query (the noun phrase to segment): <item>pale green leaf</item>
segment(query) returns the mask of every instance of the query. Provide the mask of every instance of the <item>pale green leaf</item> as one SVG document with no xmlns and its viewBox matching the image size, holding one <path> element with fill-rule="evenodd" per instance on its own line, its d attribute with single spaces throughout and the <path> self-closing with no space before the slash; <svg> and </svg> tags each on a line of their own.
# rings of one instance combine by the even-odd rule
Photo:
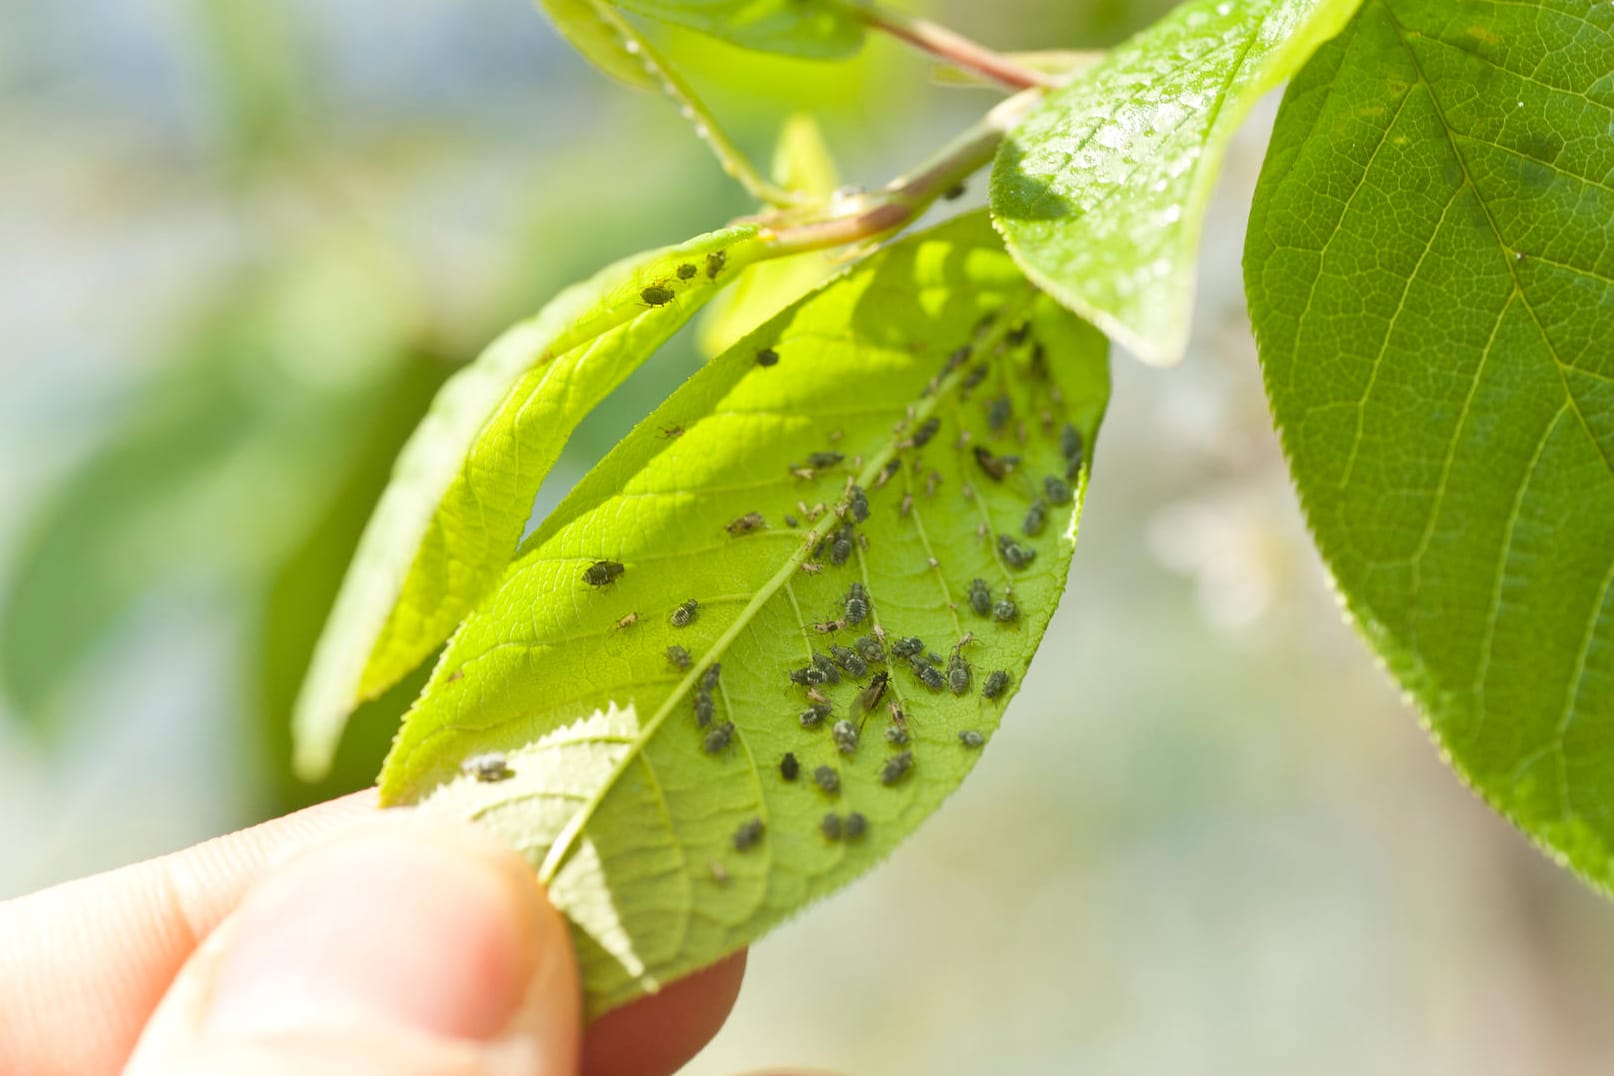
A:
<svg viewBox="0 0 1614 1076">
<path fill-rule="evenodd" d="M 644 63 L 637 50 L 637 43 L 625 36 L 618 24 L 600 15 L 599 5 L 603 0 L 537 0 L 560 35 L 597 68 L 628 85 L 653 91 L 658 89 L 657 80 Z"/>
<path fill-rule="evenodd" d="M 383 691 L 434 651 L 511 559 L 528 519 L 534 494 L 578 421 L 766 246 L 752 226 L 717 231 L 684 244 L 624 260 L 564 292 L 533 318 L 510 329 L 446 385 L 404 450 L 360 544 L 300 695 L 295 720 L 299 772 L 316 777 L 327 764 L 347 716 L 358 703 Z"/>
<path fill-rule="evenodd" d="M 851 6 L 836 0 L 614 0 L 619 6 L 649 17 L 691 29 L 746 48 L 812 59 L 842 59 L 857 52 L 863 41 L 863 21 Z"/>
<path fill-rule="evenodd" d="M 1195 257 L 1207 203 L 1226 143 L 1260 96 L 1298 69 L 1317 46 L 1341 28 L 1360 0 L 1190 0 L 1060 88 L 1012 131 L 998 154 L 991 182 L 991 210 L 1013 256 L 1033 280 L 1146 361 L 1175 363 L 1186 346 L 1193 297 Z"/>
<path fill-rule="evenodd" d="M 1561 0 L 1525 4 L 1492 0 L 1376 0 L 1298 76 L 1285 99 L 1256 198 L 1246 253 L 1246 280 L 1267 388 L 1307 518 L 1354 619 L 1419 705 L 1453 764 L 1488 801 L 1605 892 L 1614 887 L 1614 593 L 1614 148 L 1614 5 Z"/>
<path fill-rule="evenodd" d="M 1045 523 L 1023 534 L 1029 507 L 1053 474 L 1085 488 L 1085 465 L 1073 470 L 1062 442 L 1076 436 L 1090 449 L 1107 399 L 1106 347 L 1100 334 L 1028 285 L 980 214 L 880 251 L 770 322 L 698 373 L 586 477 L 524 546 L 519 559 L 457 633 L 403 729 L 381 778 L 385 803 L 418 802 L 482 820 L 525 853 L 572 922 L 591 1012 L 599 1012 L 717 959 L 875 864 L 961 781 L 979 754 L 960 733 L 992 737 L 1007 699 L 1021 680 L 1065 585 L 1079 500 L 1046 505 Z M 877 631 L 884 634 L 887 662 L 822 688 L 834 712 L 814 729 L 799 720 L 810 701 L 789 671 Z M 916 635 L 946 664 L 959 645 L 972 673 L 961 694 L 927 688 L 890 649 L 904 635 Z M 866 492 L 869 512 L 837 565 L 832 541 L 853 482 Z M 513 778 L 489 784 L 458 774 L 467 757 L 506 750 Z M 1002 621 L 975 613 L 967 595 L 977 577 L 1005 607 Z M 862 623 L 839 625 L 852 583 L 865 585 L 871 608 Z M 712 726 L 700 728 L 695 704 L 708 670 L 718 668 Z M 890 669 L 890 688 L 866 713 L 855 701 L 876 671 Z M 823 818 L 868 820 L 860 838 L 826 839 Z M 1035 550 L 1035 560 L 1014 568 L 997 549 L 999 535 Z M 1023 461 L 995 480 L 976 458 L 975 448 Z M 844 719 L 862 730 L 852 754 L 837 752 L 831 727 Z M 624 565 L 614 583 L 592 587 L 583 576 L 600 559 Z M 908 746 L 888 743 L 892 702 L 905 710 Z M 887 785 L 881 774 L 906 749 L 914 769 Z M 821 792 L 811 775 L 821 765 L 838 772 L 839 792 Z M 734 840 L 753 819 L 764 827 L 756 846 L 738 849 Z M 731 534 L 731 524 L 754 511 L 765 521 L 753 533 Z M 806 474 L 810 453 L 834 451 L 845 458 Z M 674 627 L 673 612 L 690 598 L 698 602 L 693 623 Z M 707 752 L 707 736 L 732 721 L 733 741 Z M 694 662 L 686 671 L 669 663 L 668 646 L 686 647 Z M 1001 697 L 983 696 L 989 675 L 1009 674 Z M 788 782 L 779 769 L 787 751 L 800 762 L 800 776 Z M 939 427 L 922 447 L 911 440 L 934 417 Z"/>
<path fill-rule="evenodd" d="M 764 261 L 743 271 L 730 289 L 718 297 L 702 315 L 699 340 L 701 350 L 709 356 L 721 353 L 773 315 L 832 275 L 836 268 L 835 254 L 823 251 L 809 251 L 798 255 Z M 782 129 L 773 164 L 773 179 L 785 189 L 826 201 L 840 183 L 832 155 L 813 117 L 804 113 L 791 116 Z"/>
</svg>

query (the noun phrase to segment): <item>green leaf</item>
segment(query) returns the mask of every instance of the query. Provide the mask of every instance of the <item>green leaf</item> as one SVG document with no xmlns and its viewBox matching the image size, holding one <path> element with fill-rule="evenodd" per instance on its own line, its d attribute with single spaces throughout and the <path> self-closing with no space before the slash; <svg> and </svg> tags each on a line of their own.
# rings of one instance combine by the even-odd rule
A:
<svg viewBox="0 0 1614 1076">
<path fill-rule="evenodd" d="M 619 6 L 646 16 L 678 25 L 745 48 L 811 59 L 834 59 L 852 56 L 862 46 L 864 22 L 851 7 L 835 0 L 614 0 Z"/>
<path fill-rule="evenodd" d="M 527 542 L 512 568 L 455 635 L 400 735 L 381 777 L 382 798 L 480 819 L 525 853 L 572 922 L 591 1012 L 600 1012 L 715 960 L 872 866 L 938 805 L 970 769 L 978 753 L 959 738 L 966 730 L 990 739 L 1065 587 L 1079 501 L 1047 505 L 1046 522 L 1030 537 L 1021 528 L 1048 475 L 1066 475 L 1065 422 L 1091 447 L 1109 391 L 1103 337 L 1028 285 L 979 214 L 889 246 L 779 316 L 697 374 L 589 474 Z M 818 728 L 804 728 L 799 716 L 810 701 L 788 672 L 880 629 L 890 663 L 821 687 L 834 709 Z M 947 661 L 957 645 L 974 672 L 962 695 L 928 688 L 888 648 L 912 634 Z M 866 493 L 869 512 L 838 566 L 833 544 L 853 481 Z M 485 783 L 458 772 L 470 755 L 504 750 L 513 778 Z M 977 577 L 1001 600 L 1013 589 L 1005 623 L 974 612 L 966 595 Z M 869 827 L 858 839 L 826 840 L 822 819 L 857 812 Z M 834 630 L 854 581 L 867 587 L 868 618 Z M 718 669 L 712 726 L 699 727 L 696 704 L 709 669 Z M 1010 568 L 994 542 L 1001 535 L 1036 551 L 1029 564 Z M 844 719 L 862 730 L 853 754 L 838 753 L 831 728 Z M 881 669 L 892 673 L 886 697 L 860 709 L 857 698 Z M 602 559 L 624 566 L 615 581 L 593 587 L 583 575 Z M 907 748 L 887 743 L 893 701 L 906 712 Z M 914 769 L 886 786 L 881 772 L 905 749 Z M 998 481 L 975 458 L 978 446 L 994 469 L 1007 454 L 1023 460 Z M 838 771 L 839 793 L 820 792 L 811 774 L 821 765 Z M 765 827 L 756 846 L 738 851 L 734 839 L 753 818 Z M 698 602 L 692 624 L 674 627 L 673 612 L 690 598 Z M 989 674 L 1009 673 L 1000 698 L 982 697 Z M 668 646 L 684 646 L 694 661 L 686 671 L 669 662 Z M 779 770 L 786 751 L 802 766 L 794 782 Z M 932 417 L 940 426 L 922 447 L 911 441 Z M 811 468 L 813 452 L 839 452 L 845 459 Z M 764 521 L 750 534 L 740 520 L 755 511 Z M 733 741 L 707 740 L 732 721 Z"/>
<path fill-rule="evenodd" d="M 1035 282 L 1149 363 L 1175 363 L 1187 344 L 1193 294 L 1195 257 L 1205 211 L 1226 143 L 1259 97 L 1301 66 L 1314 49 L 1342 26 L 1360 0 L 1190 0 L 1060 88 L 1011 132 L 999 152 L 990 183 L 994 220 L 1016 260 Z"/>
<path fill-rule="evenodd" d="M 559 34 L 585 58 L 602 71 L 630 86 L 655 91 L 658 83 L 639 56 L 637 43 L 625 37 L 618 26 L 598 12 L 600 0 L 537 0 Z"/>
<path fill-rule="evenodd" d="M 298 770 L 310 779 L 324 772 L 352 707 L 384 691 L 436 649 L 506 566 L 520 541 L 536 491 L 580 419 L 646 359 L 729 279 L 767 249 L 752 226 L 727 228 L 679 245 L 626 259 L 562 293 L 536 316 L 508 330 L 447 384 L 399 458 L 393 476 L 363 536 L 299 697 L 295 719 Z"/>
<path fill-rule="evenodd" d="M 728 291 L 719 297 L 703 315 L 699 328 L 701 350 L 711 357 L 726 350 L 760 324 L 828 278 L 835 270 L 834 254 L 823 251 L 808 252 L 762 262 L 745 270 Z M 809 114 L 792 115 L 782 129 L 773 164 L 773 179 L 785 189 L 827 201 L 839 184 L 838 170 L 816 123 Z"/>
<path fill-rule="evenodd" d="M 1614 94 L 1614 6 L 1567 0 L 1532 2 L 1399 0 L 1367 3 L 1353 24 L 1308 65 L 1286 96 L 1256 198 L 1246 253 L 1246 282 L 1268 391 L 1307 518 L 1356 622 L 1420 706 L 1454 766 L 1488 801 L 1606 893 L 1614 883 L 1614 570 Z"/>
</svg>

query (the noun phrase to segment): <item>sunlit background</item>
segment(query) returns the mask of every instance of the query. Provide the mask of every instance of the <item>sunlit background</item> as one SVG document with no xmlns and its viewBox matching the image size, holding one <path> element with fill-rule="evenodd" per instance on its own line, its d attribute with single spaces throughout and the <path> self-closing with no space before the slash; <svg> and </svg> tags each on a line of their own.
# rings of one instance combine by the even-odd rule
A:
<svg viewBox="0 0 1614 1076">
<path fill-rule="evenodd" d="M 408 691 L 369 707 L 334 784 L 309 790 L 286 775 L 286 712 L 337 581 L 397 447 L 442 379 L 503 327 L 610 258 L 705 231 L 749 207 L 664 103 L 616 85 L 584 66 L 522 0 L 74 0 L 0 0 L 0 897 L 149 856 L 368 782 Z M 1614 909 L 1550 865 L 1460 786 L 1342 617 L 1301 525 L 1265 412 L 1237 274 L 1243 223 L 1272 112 L 1270 101 L 1234 146 L 1207 228 L 1194 348 L 1181 369 L 1152 371 L 1121 355 L 1069 593 L 1001 733 L 969 784 L 880 870 L 759 943 L 736 1014 L 690 1071 L 710 1075 L 783 1062 L 863 1073 L 1596 1073 L 1614 1066 Z M 877 183 L 916 161 L 990 104 L 990 94 L 931 85 L 926 64 L 881 41 L 850 65 L 791 64 L 680 36 L 667 44 L 752 156 L 766 160 L 777 127 L 793 110 L 815 111 L 849 181 Z M 931 14 L 998 47 L 1103 46 L 1144 24 L 1167 0 L 955 0 Z M 540 501 L 540 510 L 700 361 L 686 332 L 584 426 Z"/>
</svg>

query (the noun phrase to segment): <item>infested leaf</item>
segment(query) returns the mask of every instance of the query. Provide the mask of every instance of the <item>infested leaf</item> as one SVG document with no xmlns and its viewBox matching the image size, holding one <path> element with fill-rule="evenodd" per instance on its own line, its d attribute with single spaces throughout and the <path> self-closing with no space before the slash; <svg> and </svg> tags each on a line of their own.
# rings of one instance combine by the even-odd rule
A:
<svg viewBox="0 0 1614 1076">
<path fill-rule="evenodd" d="M 927 816 L 970 770 L 1023 676 L 1065 584 L 1089 454 L 1109 391 L 1103 337 L 1027 284 L 979 214 L 890 245 L 781 314 L 699 372 L 601 462 L 555 510 L 451 641 L 381 774 L 382 799 L 479 819 L 524 852 L 572 923 L 591 1011 L 597 1013 L 716 960 L 870 867 Z M 975 579 L 993 598 L 983 615 L 971 601 Z M 919 665 L 897 654 L 915 636 Z"/>
<path fill-rule="evenodd" d="M 1287 93 L 1256 195 L 1246 250 L 1246 284 L 1268 393 L 1308 523 L 1357 624 L 1421 708 L 1453 765 L 1491 804 L 1604 892 L 1614 892 L 1614 758 L 1606 748 L 1614 729 L 1614 331 L 1614 77 L 1614 6 L 1561 0 L 1526 4 L 1485 0 L 1369 0 L 1348 29 L 1317 54 Z"/>
<path fill-rule="evenodd" d="M 1195 257 L 1205 211 L 1226 143 L 1260 96 L 1299 69 L 1314 49 L 1342 27 L 1360 0 L 1189 0 L 1056 90 L 1012 131 L 999 151 L 991 181 L 991 211 L 1012 255 L 1034 281 L 1149 363 L 1171 363 L 1180 358 L 1187 340 L 1194 285 Z"/>
<path fill-rule="evenodd" d="M 358 703 L 382 692 L 435 650 L 500 574 L 517 547 L 536 491 L 577 423 L 738 272 L 766 249 L 753 226 L 738 226 L 620 262 L 562 293 L 536 316 L 508 330 L 447 384 L 405 449 L 365 532 L 299 697 L 295 720 L 298 772 L 316 778 L 327 764 L 347 716 Z"/>
</svg>

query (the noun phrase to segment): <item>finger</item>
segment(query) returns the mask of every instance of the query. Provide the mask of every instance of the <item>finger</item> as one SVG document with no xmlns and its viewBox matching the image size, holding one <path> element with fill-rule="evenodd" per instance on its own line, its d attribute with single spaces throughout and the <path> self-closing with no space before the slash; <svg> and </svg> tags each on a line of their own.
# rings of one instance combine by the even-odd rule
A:
<svg viewBox="0 0 1614 1076">
<path fill-rule="evenodd" d="M 581 1034 L 579 988 L 564 921 L 544 897 L 527 864 L 512 851 L 473 827 L 402 814 L 341 831 L 310 847 L 251 889 L 240 909 L 187 962 L 139 1042 L 128 1075 L 217 1072 L 463 1074 L 479 1076 L 574 1073 Z"/>
<path fill-rule="evenodd" d="M 692 1057 L 714 1036 L 726 1019 L 738 995 L 748 956 L 744 950 L 667 987 L 658 994 L 647 996 L 605 1014 L 589 1026 L 583 1048 L 583 1073 L 587 1076 L 660 1076 L 674 1072 Z"/>
<path fill-rule="evenodd" d="M 377 813 L 373 791 L 340 799 L 160 858 L 66 884 L 0 904 L 0 1072 L 67 1072 L 89 1076 L 120 1071 L 141 1029 L 173 977 L 201 939 L 221 921 L 268 862 L 331 828 Z"/>
</svg>

